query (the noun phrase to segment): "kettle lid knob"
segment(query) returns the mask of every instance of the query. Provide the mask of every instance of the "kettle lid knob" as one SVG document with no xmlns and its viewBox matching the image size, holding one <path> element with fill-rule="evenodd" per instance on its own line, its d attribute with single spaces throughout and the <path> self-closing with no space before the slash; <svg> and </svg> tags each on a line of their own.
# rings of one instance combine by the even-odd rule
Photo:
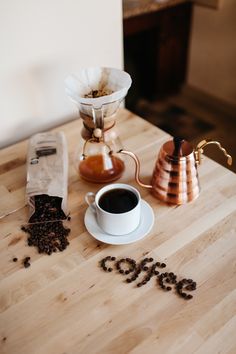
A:
<svg viewBox="0 0 236 354">
<path fill-rule="evenodd" d="M 173 156 L 179 156 L 179 157 L 183 156 L 182 147 L 182 145 L 184 142 L 186 140 L 181 137 L 174 137 L 173 139 L 174 145 L 174 149 Z"/>
<path fill-rule="evenodd" d="M 173 160 L 183 159 L 189 156 L 192 156 L 194 150 L 193 149 L 192 145 L 186 140 L 181 137 L 176 137 L 172 139 L 163 144 L 163 145 L 161 149 L 161 153 L 168 157 L 168 159 L 175 159 Z"/>
</svg>

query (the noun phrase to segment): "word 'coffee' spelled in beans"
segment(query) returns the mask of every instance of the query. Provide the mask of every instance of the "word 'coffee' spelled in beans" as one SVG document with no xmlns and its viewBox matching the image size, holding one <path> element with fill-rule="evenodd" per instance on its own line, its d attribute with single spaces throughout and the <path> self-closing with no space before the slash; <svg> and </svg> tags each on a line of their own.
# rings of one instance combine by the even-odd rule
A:
<svg viewBox="0 0 236 354">
<path fill-rule="evenodd" d="M 165 272 L 161 273 L 157 268 L 162 269 L 166 267 L 166 264 L 161 262 L 155 262 L 153 258 L 145 258 L 138 263 L 134 260 L 130 258 L 121 258 L 118 260 L 113 256 L 107 256 L 100 261 L 100 265 L 105 272 L 111 272 L 115 269 L 122 275 L 127 275 L 132 273 L 131 277 L 126 278 L 126 283 L 130 283 L 135 281 L 139 277 L 142 272 L 146 272 L 146 274 L 140 282 L 136 283 L 137 287 L 141 287 L 151 280 L 152 277 L 156 276 L 157 283 L 162 290 L 169 292 L 174 288 L 179 296 L 186 300 L 190 300 L 194 297 L 192 295 L 187 293 L 186 291 L 194 291 L 197 287 L 197 283 L 190 279 L 185 279 L 177 280 L 177 275 L 172 272 Z M 112 262 L 116 262 L 114 264 L 114 269 L 112 267 Z M 108 267 L 107 262 L 110 262 Z"/>
</svg>

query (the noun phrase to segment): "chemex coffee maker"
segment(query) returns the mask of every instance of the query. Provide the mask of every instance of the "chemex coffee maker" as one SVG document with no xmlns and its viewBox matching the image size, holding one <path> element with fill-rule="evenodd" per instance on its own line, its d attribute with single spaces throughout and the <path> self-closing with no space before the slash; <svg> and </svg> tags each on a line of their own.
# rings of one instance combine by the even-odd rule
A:
<svg viewBox="0 0 236 354">
<path fill-rule="evenodd" d="M 216 144 L 227 158 L 227 162 L 230 166 L 232 163 L 232 158 L 220 144 L 219 142 L 211 140 L 204 140 L 199 143 L 195 150 L 191 144 L 182 138 L 176 137 L 162 145 L 154 168 L 150 185 L 145 184 L 140 181 L 140 163 L 136 155 L 130 151 L 122 150 L 120 152 L 133 158 L 136 166 L 135 179 L 140 186 L 150 189 L 153 195 L 164 202 L 177 205 L 192 201 L 198 197 L 200 192 L 200 188 L 197 168 L 197 164 L 201 164 L 203 149 L 210 144 Z"/>
<path fill-rule="evenodd" d="M 83 121 L 83 128 L 81 132 L 82 137 L 85 141 L 82 151 L 76 153 L 76 168 L 82 178 L 90 182 L 101 183 L 108 183 L 120 178 L 124 170 L 125 166 L 121 155 L 117 155 L 116 152 L 122 149 L 122 145 L 115 129 L 116 112 L 127 93 L 132 81 L 130 75 L 123 71 L 117 69 L 101 67 L 82 69 L 78 74 L 69 76 L 65 81 L 67 94 L 78 107 L 80 116 Z"/>
</svg>

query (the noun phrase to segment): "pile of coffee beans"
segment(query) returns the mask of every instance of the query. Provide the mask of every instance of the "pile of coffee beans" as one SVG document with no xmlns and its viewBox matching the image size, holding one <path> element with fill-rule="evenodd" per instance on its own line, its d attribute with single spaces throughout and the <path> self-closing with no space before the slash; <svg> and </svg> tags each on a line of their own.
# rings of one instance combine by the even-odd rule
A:
<svg viewBox="0 0 236 354">
<path fill-rule="evenodd" d="M 130 283 L 135 281 L 143 271 L 147 273 L 142 280 L 137 283 L 137 287 L 140 287 L 146 284 L 150 281 L 152 277 L 156 276 L 157 280 L 157 283 L 162 290 L 169 292 L 174 288 L 176 293 L 184 299 L 189 300 L 194 297 L 190 294 L 186 293 L 186 291 L 194 291 L 197 287 L 197 283 L 190 279 L 185 279 L 177 280 L 177 275 L 172 272 L 161 272 L 156 269 L 161 269 L 166 268 L 166 264 L 161 262 L 155 262 L 153 258 L 145 258 L 138 263 L 134 260 L 130 258 L 122 258 L 118 260 L 113 256 L 107 256 L 100 261 L 100 265 L 104 271 L 109 272 L 113 272 L 112 264 L 111 262 L 114 262 L 114 267 L 120 274 L 125 275 L 132 273 L 132 277 L 126 278 L 126 283 Z M 107 266 L 107 262 L 109 262 L 109 267 Z M 147 263 L 151 263 L 149 267 Z"/>
<path fill-rule="evenodd" d="M 65 250 L 69 243 L 67 238 L 69 234 L 70 229 L 65 228 L 62 221 L 56 221 L 54 222 L 50 222 L 30 224 L 27 226 L 23 226 L 21 229 L 29 234 L 28 239 L 28 245 L 37 247 L 39 253 L 45 253 L 50 255 L 54 252 L 61 251 Z"/>
<path fill-rule="evenodd" d="M 68 237 L 70 230 L 69 228 L 65 228 L 62 220 L 70 220 L 71 218 L 69 215 L 67 218 L 61 208 L 61 198 L 57 197 L 51 197 L 47 195 L 39 195 L 35 197 L 35 213 L 31 217 L 28 224 L 21 227 L 22 231 L 23 231 L 29 234 L 28 239 L 28 245 L 37 247 L 39 253 L 45 253 L 50 255 L 54 252 L 61 251 L 65 250 L 69 244 Z"/>
</svg>

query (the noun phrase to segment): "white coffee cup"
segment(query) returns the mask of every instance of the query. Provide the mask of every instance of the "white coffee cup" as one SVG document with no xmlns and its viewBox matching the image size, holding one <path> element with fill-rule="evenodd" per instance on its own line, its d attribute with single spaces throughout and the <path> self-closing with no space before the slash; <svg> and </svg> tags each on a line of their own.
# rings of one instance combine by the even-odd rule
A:
<svg viewBox="0 0 236 354">
<path fill-rule="evenodd" d="M 110 184 L 102 188 L 95 194 L 92 192 L 88 192 L 85 197 L 87 203 L 96 215 L 98 225 L 108 234 L 114 235 L 118 236 L 123 235 L 130 233 L 135 230 L 138 226 L 140 222 L 141 208 L 141 197 L 137 189 L 131 186 L 126 184 L 117 183 L 115 184 Z M 130 210 L 125 212 L 117 213 L 112 213 L 105 210 L 100 207 L 99 202 L 100 198 L 107 192 L 114 189 L 124 189 L 132 192 L 137 198 L 137 205 Z"/>
</svg>

